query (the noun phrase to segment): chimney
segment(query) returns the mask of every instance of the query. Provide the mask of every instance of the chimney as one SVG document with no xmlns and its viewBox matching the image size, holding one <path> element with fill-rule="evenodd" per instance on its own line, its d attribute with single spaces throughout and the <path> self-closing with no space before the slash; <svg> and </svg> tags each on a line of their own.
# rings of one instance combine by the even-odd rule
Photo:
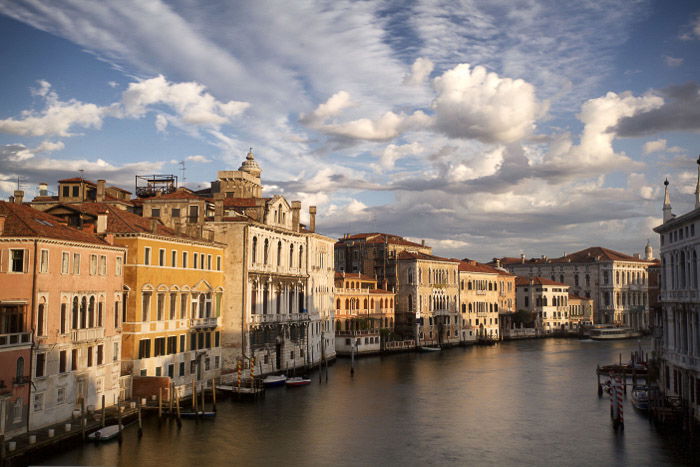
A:
<svg viewBox="0 0 700 467">
<path fill-rule="evenodd" d="M 309 214 L 310 218 L 309 223 L 309 231 L 311 232 L 315 232 L 315 219 L 317 211 L 317 207 L 315 206 L 310 206 L 309 209 Z"/>
<path fill-rule="evenodd" d="M 44 182 L 43 182 L 39 184 L 39 196 L 48 196 L 48 184 Z"/>
<path fill-rule="evenodd" d="M 158 220 L 153 218 L 151 218 L 150 221 L 150 229 L 151 233 L 155 234 L 157 230 L 158 222 Z"/>
<path fill-rule="evenodd" d="M 110 245 L 114 245 L 114 234 L 110 234 L 112 233 L 105 235 L 104 240 Z"/>
<path fill-rule="evenodd" d="M 21 190 L 15 190 L 14 193 L 14 200 L 15 204 L 22 204 L 23 200 L 24 192 Z"/>
<path fill-rule="evenodd" d="M 177 220 L 176 218 L 174 226 L 175 228 L 175 233 L 178 235 L 180 235 L 182 231 L 182 225 L 178 218 Z"/>
<path fill-rule="evenodd" d="M 97 214 L 96 233 L 101 234 L 105 233 L 107 230 L 108 211 L 104 211 Z"/>
<path fill-rule="evenodd" d="M 299 232 L 299 225 L 301 205 L 301 201 L 292 201 L 291 205 L 292 215 L 292 230 Z"/>
<path fill-rule="evenodd" d="M 216 199 L 214 200 L 215 210 L 214 220 L 217 222 L 221 222 L 223 220 L 224 212 L 224 201 L 221 197 L 220 199 Z"/>
<path fill-rule="evenodd" d="M 523 253 L 520 254 L 521 262 L 523 265 L 525 261 L 525 254 Z"/>
<path fill-rule="evenodd" d="M 425 241 L 423 238 L 421 241 L 421 246 L 425 246 Z"/>
<path fill-rule="evenodd" d="M 496 259 L 496 267 L 499 268 L 501 267 L 501 261 L 500 259 Z"/>
<path fill-rule="evenodd" d="M 105 196 L 105 180 L 101 179 L 97 181 L 97 185 L 96 202 L 104 202 Z"/>
<path fill-rule="evenodd" d="M 4 231 L 4 227 L 7 216 L 3 215 L 0 215 L 0 235 L 2 235 Z"/>
</svg>

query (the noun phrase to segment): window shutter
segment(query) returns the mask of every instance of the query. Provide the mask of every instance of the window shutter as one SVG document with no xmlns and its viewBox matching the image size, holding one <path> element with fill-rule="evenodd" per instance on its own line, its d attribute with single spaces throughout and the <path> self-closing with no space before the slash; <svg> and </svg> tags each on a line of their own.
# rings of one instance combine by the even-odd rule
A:
<svg viewBox="0 0 700 467">
<path fill-rule="evenodd" d="M 28 272 L 30 259 L 30 250 L 28 249 L 24 249 L 23 267 L 23 271 L 24 273 Z"/>
</svg>

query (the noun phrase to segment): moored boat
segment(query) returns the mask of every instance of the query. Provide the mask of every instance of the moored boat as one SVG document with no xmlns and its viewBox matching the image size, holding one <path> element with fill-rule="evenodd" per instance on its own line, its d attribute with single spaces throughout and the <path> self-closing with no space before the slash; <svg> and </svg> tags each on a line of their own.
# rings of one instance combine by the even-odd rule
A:
<svg viewBox="0 0 700 467">
<path fill-rule="evenodd" d="M 648 386 L 634 386 L 631 393 L 631 398 L 632 404 L 636 409 L 644 411 L 649 410 L 649 403 Z"/>
<path fill-rule="evenodd" d="M 180 416 L 184 418 L 211 418 L 216 416 L 216 412 L 212 411 L 184 411 L 180 413 Z"/>
<path fill-rule="evenodd" d="M 262 380 L 264 387 L 268 388 L 270 387 L 283 386 L 288 378 L 284 375 L 268 375 Z"/>
<path fill-rule="evenodd" d="M 108 425 L 101 428 L 87 435 L 87 438 L 94 441 L 107 441 L 118 437 L 124 426 L 116 425 Z"/>
<path fill-rule="evenodd" d="M 433 347 L 425 346 L 421 346 L 420 349 L 421 352 L 432 352 L 439 351 L 442 349 L 439 347 Z"/>
<path fill-rule="evenodd" d="M 287 387 L 296 387 L 310 384 L 311 383 L 311 379 L 310 378 L 300 377 L 294 377 L 286 379 L 285 383 Z"/>
</svg>

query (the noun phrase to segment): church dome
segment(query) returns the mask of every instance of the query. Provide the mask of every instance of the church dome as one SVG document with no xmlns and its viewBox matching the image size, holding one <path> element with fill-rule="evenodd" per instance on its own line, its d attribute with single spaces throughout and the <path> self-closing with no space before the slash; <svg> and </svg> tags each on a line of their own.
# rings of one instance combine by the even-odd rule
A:
<svg viewBox="0 0 700 467">
<path fill-rule="evenodd" d="M 246 172 L 256 177 L 260 177 L 261 173 L 261 169 L 255 160 L 251 147 L 248 153 L 247 152 L 246 160 L 243 162 L 238 170 Z"/>
</svg>

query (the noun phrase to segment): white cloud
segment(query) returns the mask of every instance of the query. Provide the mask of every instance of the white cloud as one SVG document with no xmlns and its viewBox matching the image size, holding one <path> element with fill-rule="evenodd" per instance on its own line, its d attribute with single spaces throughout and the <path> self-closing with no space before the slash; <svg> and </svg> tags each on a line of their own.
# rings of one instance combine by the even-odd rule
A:
<svg viewBox="0 0 700 467">
<path fill-rule="evenodd" d="M 434 64 L 429 58 L 419 57 L 413 64 L 411 68 L 411 73 L 405 76 L 403 84 L 415 86 L 423 84 L 433 71 L 434 67 Z"/>
<path fill-rule="evenodd" d="M 209 160 L 206 156 L 200 155 L 191 155 L 186 158 L 187 161 L 190 161 L 200 163 L 208 163 L 212 162 L 210 158 Z"/>
<path fill-rule="evenodd" d="M 461 64 L 434 79 L 433 83 L 437 96 L 433 104 L 436 129 L 453 138 L 477 139 L 486 142 L 499 142 L 506 143 L 516 141 L 530 134 L 535 129 L 535 120 L 546 112 L 546 104 L 538 103 L 533 85 L 519 79 L 502 78 L 480 66 L 472 68 L 467 64 Z"/>
<path fill-rule="evenodd" d="M 670 56 L 666 55 L 663 57 L 666 65 L 670 67 L 677 67 L 683 64 L 684 60 L 683 58 L 677 58 Z"/>
<path fill-rule="evenodd" d="M 156 117 L 154 124 L 158 132 L 164 132 L 167 128 L 169 122 L 168 121 L 167 117 L 163 114 L 157 114 Z"/>
<path fill-rule="evenodd" d="M 395 138 L 405 131 L 422 129 L 432 125 L 432 118 L 421 111 L 415 111 L 412 115 L 398 114 L 390 111 L 383 114 L 382 116 L 375 120 L 364 118 L 344 123 L 323 125 L 317 128 L 321 132 L 335 136 L 343 137 L 353 139 L 375 141 L 384 141 Z"/>
<path fill-rule="evenodd" d="M 345 91 L 339 91 L 329 98 L 326 102 L 321 104 L 312 112 L 308 114 L 302 114 L 300 117 L 300 121 L 305 124 L 312 126 L 320 124 L 324 122 L 329 118 L 336 116 L 344 109 L 352 105 L 350 94 Z"/>
<path fill-rule="evenodd" d="M 413 142 L 409 144 L 401 145 L 390 144 L 386 146 L 382 152 L 377 165 L 373 165 L 375 169 L 380 171 L 393 169 L 397 161 L 403 158 L 420 154 L 425 152 L 425 148 L 418 142 Z"/>
<path fill-rule="evenodd" d="M 648 154 L 655 152 L 672 152 L 677 153 L 683 151 L 683 148 L 677 146 L 667 147 L 667 139 L 657 139 L 659 140 L 650 141 L 646 142 L 643 147 L 643 153 Z"/>
</svg>

